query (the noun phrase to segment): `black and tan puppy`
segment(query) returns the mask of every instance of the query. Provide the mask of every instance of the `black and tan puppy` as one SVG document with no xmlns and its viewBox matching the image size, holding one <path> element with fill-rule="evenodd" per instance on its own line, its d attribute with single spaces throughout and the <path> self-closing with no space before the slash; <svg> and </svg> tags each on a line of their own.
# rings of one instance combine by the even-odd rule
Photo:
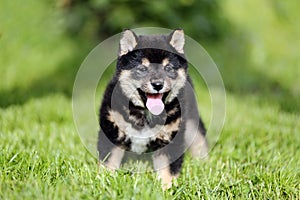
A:
<svg viewBox="0 0 300 200">
<path fill-rule="evenodd" d="M 183 30 L 178 29 L 167 35 L 143 35 L 137 36 L 133 31 L 129 30 L 124 31 L 121 38 L 115 75 L 108 85 L 106 89 L 100 111 L 100 128 L 98 142 L 98 148 L 100 159 L 105 165 L 112 169 L 119 168 L 125 153 L 131 152 L 143 156 L 152 152 L 153 165 L 162 181 L 164 189 L 172 186 L 172 179 L 178 176 L 182 165 L 184 152 L 186 147 L 190 147 L 192 155 L 199 158 L 207 154 L 208 149 L 205 137 L 205 128 L 199 116 L 196 102 L 190 79 L 187 74 L 188 63 L 184 55 L 184 46 L 185 40 Z"/>
</svg>

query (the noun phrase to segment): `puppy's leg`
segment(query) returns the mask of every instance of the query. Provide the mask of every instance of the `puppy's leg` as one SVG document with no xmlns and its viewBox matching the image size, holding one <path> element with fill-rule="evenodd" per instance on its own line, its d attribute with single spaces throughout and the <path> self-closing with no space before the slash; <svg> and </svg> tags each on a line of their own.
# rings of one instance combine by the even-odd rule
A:
<svg viewBox="0 0 300 200">
<path fill-rule="evenodd" d="M 105 135 L 102 131 L 99 132 L 98 145 L 98 150 L 99 154 L 100 164 L 104 164 L 107 167 L 112 170 L 118 169 L 119 168 L 123 158 L 124 154 L 124 150 L 123 150 L 119 147 L 115 145 L 110 141 L 109 141 Z"/>
<path fill-rule="evenodd" d="M 153 158 L 153 162 L 154 168 L 157 172 L 158 173 L 158 177 L 161 181 L 163 190 L 164 190 L 168 189 L 172 187 L 172 183 L 174 179 L 178 177 L 182 164 L 183 160 L 182 157 L 181 157 L 174 162 L 170 164 L 169 161 L 170 163 L 168 156 L 165 154 L 158 154 L 160 155 L 155 155 Z"/>
<path fill-rule="evenodd" d="M 205 137 L 206 133 L 205 127 L 200 117 L 199 118 L 199 113 L 197 107 L 198 104 L 196 99 L 194 90 L 191 85 L 191 80 L 189 79 L 190 84 L 187 84 L 185 88 L 184 97 L 185 103 L 183 104 L 184 106 L 184 110 L 183 114 L 185 121 L 185 128 L 184 133 L 185 147 L 188 147 L 193 157 L 199 159 L 207 158 L 208 152 L 208 145 Z"/>
<path fill-rule="evenodd" d="M 184 154 L 181 156 L 180 156 L 177 160 L 170 164 L 170 171 L 172 175 L 173 179 L 173 182 L 174 186 L 178 187 L 176 186 L 178 186 L 176 179 L 179 177 L 183 162 Z"/>
<path fill-rule="evenodd" d="M 172 181 L 173 177 L 172 177 L 169 164 L 169 160 L 166 154 L 161 154 L 153 157 L 153 162 L 154 168 L 157 172 L 158 174 L 158 178 L 161 180 L 162 184 L 162 188 L 165 190 L 171 187 L 172 185 Z"/>
<path fill-rule="evenodd" d="M 186 124 L 185 137 L 185 142 L 187 146 L 188 146 L 192 156 L 195 158 L 202 159 L 208 159 L 208 146 L 207 141 L 205 137 L 206 132 L 204 127 L 202 121 L 199 120 L 199 123 L 197 123 L 193 120 L 189 119 L 191 120 L 187 120 Z"/>
<path fill-rule="evenodd" d="M 114 147 L 111 151 L 109 155 L 105 161 L 104 162 L 105 166 L 112 170 L 120 169 L 119 168 L 121 163 L 124 155 L 124 150 L 123 150 L 118 147 Z"/>
</svg>

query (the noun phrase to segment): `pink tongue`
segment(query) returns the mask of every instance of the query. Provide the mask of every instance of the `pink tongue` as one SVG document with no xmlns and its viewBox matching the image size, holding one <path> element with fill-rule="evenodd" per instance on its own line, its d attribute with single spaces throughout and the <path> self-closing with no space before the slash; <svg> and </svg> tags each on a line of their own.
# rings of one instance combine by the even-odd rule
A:
<svg viewBox="0 0 300 200">
<path fill-rule="evenodd" d="M 146 106 L 150 112 L 154 115 L 158 115 L 162 113 L 164 109 L 164 105 L 161 99 L 161 95 L 160 97 L 155 97 L 151 95 L 152 96 L 148 95 L 150 96 L 147 96 L 147 99 Z"/>
</svg>

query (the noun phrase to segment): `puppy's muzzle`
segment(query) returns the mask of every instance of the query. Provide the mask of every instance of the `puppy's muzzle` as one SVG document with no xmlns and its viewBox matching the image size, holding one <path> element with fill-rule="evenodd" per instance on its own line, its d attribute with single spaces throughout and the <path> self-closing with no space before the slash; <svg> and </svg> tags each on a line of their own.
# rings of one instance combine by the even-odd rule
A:
<svg viewBox="0 0 300 200">
<path fill-rule="evenodd" d="M 164 84 L 162 81 L 154 81 L 156 82 L 151 82 L 151 86 L 154 87 L 152 88 L 158 92 L 163 88 Z"/>
</svg>

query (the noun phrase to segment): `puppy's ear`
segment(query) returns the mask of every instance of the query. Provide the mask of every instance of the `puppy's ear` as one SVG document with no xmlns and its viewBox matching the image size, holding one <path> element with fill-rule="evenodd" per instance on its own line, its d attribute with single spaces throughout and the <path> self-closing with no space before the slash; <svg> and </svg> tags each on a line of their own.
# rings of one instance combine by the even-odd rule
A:
<svg viewBox="0 0 300 200">
<path fill-rule="evenodd" d="M 185 45 L 184 31 L 181 29 L 177 29 L 173 31 L 170 35 L 170 42 L 169 42 L 172 47 L 179 53 L 184 54 L 184 43 Z"/>
<path fill-rule="evenodd" d="M 128 29 L 122 33 L 122 34 L 119 45 L 119 56 L 121 56 L 125 55 L 129 52 L 133 50 L 137 45 L 137 38 L 136 34 L 132 31 Z"/>
</svg>

